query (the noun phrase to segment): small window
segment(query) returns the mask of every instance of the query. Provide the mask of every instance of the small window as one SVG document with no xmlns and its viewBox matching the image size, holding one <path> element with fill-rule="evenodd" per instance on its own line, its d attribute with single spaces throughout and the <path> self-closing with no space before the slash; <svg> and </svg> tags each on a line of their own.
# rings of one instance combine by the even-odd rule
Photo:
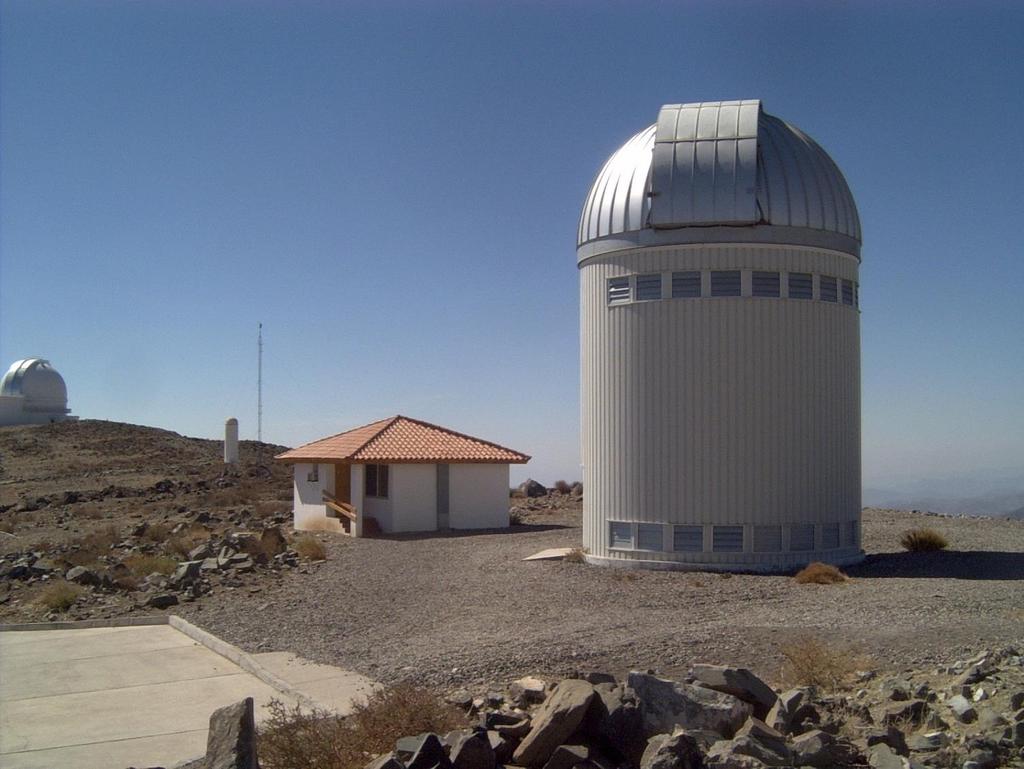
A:
<svg viewBox="0 0 1024 769">
<path fill-rule="evenodd" d="M 754 552 L 780 552 L 782 549 L 781 526 L 754 526 Z"/>
<path fill-rule="evenodd" d="M 681 552 L 699 552 L 703 551 L 703 526 L 675 526 L 673 533 L 673 550 Z"/>
<path fill-rule="evenodd" d="M 835 303 L 838 301 L 837 284 L 837 278 L 824 275 L 820 277 L 820 297 L 822 301 Z"/>
<path fill-rule="evenodd" d="M 766 297 L 780 297 L 780 276 L 778 272 L 766 272 L 756 271 L 752 273 L 752 295 Z"/>
<path fill-rule="evenodd" d="M 822 549 L 836 549 L 839 547 L 840 529 L 838 522 L 833 524 L 826 524 L 822 525 Z"/>
<path fill-rule="evenodd" d="M 814 524 L 799 524 L 790 526 L 790 551 L 809 551 L 814 549 Z"/>
<path fill-rule="evenodd" d="M 713 552 L 743 552 L 743 526 L 713 526 Z"/>
<path fill-rule="evenodd" d="M 845 305 L 854 306 L 854 293 L 853 282 L 848 280 L 842 280 L 842 303 Z"/>
<path fill-rule="evenodd" d="M 859 308 L 859 284 L 854 282 L 854 306 Z"/>
<path fill-rule="evenodd" d="M 319 483 L 319 464 L 312 464 L 311 468 L 307 474 L 307 482 L 314 483 Z"/>
<path fill-rule="evenodd" d="M 389 474 L 389 466 L 385 464 L 367 464 L 365 467 L 365 478 L 364 487 L 365 495 L 369 497 L 388 498 Z"/>
<path fill-rule="evenodd" d="M 628 277 L 608 278 L 608 304 L 614 304 L 628 302 L 630 298 L 630 286 Z"/>
<path fill-rule="evenodd" d="M 860 529 L 860 522 L 857 520 L 848 521 L 847 541 L 847 545 L 853 547 L 857 546 L 859 543 Z"/>
<path fill-rule="evenodd" d="M 741 282 L 740 271 L 711 271 L 711 296 L 715 297 L 724 296 L 741 296 Z"/>
<path fill-rule="evenodd" d="M 657 300 L 661 299 L 661 275 L 657 273 L 652 274 L 638 275 L 636 278 L 636 293 L 635 297 L 637 301 L 642 301 Z"/>
<path fill-rule="evenodd" d="M 672 298 L 697 298 L 701 297 L 701 273 L 698 271 L 686 271 L 672 273 Z"/>
<path fill-rule="evenodd" d="M 789 298 L 804 299 L 809 300 L 813 298 L 813 279 L 811 274 L 803 273 L 789 273 L 788 278 Z"/>
<path fill-rule="evenodd" d="M 663 551 L 664 547 L 663 538 L 663 526 L 660 524 L 650 524 L 640 523 L 637 527 L 637 549 L 651 551 Z"/>
<path fill-rule="evenodd" d="M 633 549 L 632 524 L 624 522 L 610 522 L 610 547 L 620 549 Z"/>
</svg>

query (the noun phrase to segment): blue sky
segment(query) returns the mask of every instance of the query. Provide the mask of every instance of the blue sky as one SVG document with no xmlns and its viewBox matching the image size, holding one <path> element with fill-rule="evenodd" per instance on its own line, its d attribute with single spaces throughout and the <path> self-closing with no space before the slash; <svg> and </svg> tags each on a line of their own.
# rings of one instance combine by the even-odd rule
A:
<svg viewBox="0 0 1024 769">
<path fill-rule="evenodd" d="M 1024 475 L 1024 252 L 1021 239 L 1024 157 L 1024 6 L 1019 3 L 603 3 L 11 2 L 0 5 L 0 364 L 31 355 L 49 358 L 68 380 L 71 406 L 81 416 L 156 425 L 191 435 L 217 437 L 227 416 L 238 416 L 243 437 L 256 436 L 256 323 L 264 323 L 264 438 L 296 444 L 397 412 L 426 419 L 510 445 L 535 456 L 524 471 L 544 481 L 578 478 L 578 295 L 573 238 L 583 197 L 603 160 L 668 102 L 753 98 L 816 138 L 842 167 L 858 203 L 863 226 L 862 321 L 865 484 L 884 485 L 979 471 Z"/>
</svg>

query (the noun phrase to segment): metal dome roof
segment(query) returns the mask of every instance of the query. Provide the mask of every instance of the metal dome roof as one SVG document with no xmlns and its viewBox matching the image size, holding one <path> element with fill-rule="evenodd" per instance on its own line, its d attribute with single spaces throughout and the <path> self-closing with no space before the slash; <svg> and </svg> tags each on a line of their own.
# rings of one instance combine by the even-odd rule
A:
<svg viewBox="0 0 1024 769">
<path fill-rule="evenodd" d="M 816 142 L 796 127 L 763 111 L 759 100 L 664 105 L 655 124 L 637 133 L 609 158 L 596 177 L 583 208 L 578 229 L 578 256 L 580 260 L 622 249 L 669 244 L 738 242 L 810 245 L 840 250 L 860 258 L 861 230 L 854 200 L 840 169 Z"/>
<path fill-rule="evenodd" d="M 67 412 L 67 390 L 64 380 L 54 367 L 46 360 L 35 358 L 14 361 L 0 382 L 0 396 L 23 397 L 26 411 L 48 411 Z"/>
</svg>

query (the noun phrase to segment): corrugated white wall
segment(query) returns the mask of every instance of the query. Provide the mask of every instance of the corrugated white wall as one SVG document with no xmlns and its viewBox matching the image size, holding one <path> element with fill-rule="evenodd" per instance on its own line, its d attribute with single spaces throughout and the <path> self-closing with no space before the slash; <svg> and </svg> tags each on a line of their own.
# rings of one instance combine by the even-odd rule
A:
<svg viewBox="0 0 1024 769">
<path fill-rule="evenodd" d="M 449 522 L 452 529 L 503 528 L 509 526 L 509 464 L 482 464 L 453 464 L 449 466 Z"/>
<path fill-rule="evenodd" d="M 800 247 L 701 245 L 667 247 L 618 253 L 584 262 L 581 270 L 582 449 L 584 468 L 584 545 L 598 558 L 773 566 L 780 568 L 810 560 L 841 560 L 860 551 L 858 542 L 843 534 L 841 551 L 761 554 L 750 552 L 754 524 L 842 523 L 845 533 L 861 513 L 859 310 L 841 303 L 750 296 L 673 299 L 608 306 L 606 296 L 608 277 L 678 270 L 759 270 L 805 272 L 858 280 L 858 260 L 836 252 Z M 746 525 L 745 553 L 626 552 L 608 549 L 609 520 L 678 524 Z M 743 274 L 744 294 L 750 293 L 750 275 Z"/>
</svg>

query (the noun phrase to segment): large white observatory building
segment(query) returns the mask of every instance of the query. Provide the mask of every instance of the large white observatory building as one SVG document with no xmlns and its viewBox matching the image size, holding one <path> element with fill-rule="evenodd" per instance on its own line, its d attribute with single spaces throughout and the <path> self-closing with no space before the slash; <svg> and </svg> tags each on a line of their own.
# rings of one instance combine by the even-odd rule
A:
<svg viewBox="0 0 1024 769">
<path fill-rule="evenodd" d="M 63 378 L 47 360 L 36 358 L 14 361 L 0 382 L 0 426 L 41 424 L 77 418 L 69 415 L 67 389 Z"/>
<path fill-rule="evenodd" d="M 579 224 L 577 250 L 581 292 L 582 446 L 585 485 L 583 542 L 591 564 L 714 570 L 782 571 L 816 561 L 845 564 L 861 560 L 860 373 L 858 286 L 861 236 L 857 208 L 842 173 L 821 147 L 796 127 L 763 111 L 759 100 L 664 105 L 655 123 L 629 139 L 602 167 L 587 197 Z"/>
</svg>

